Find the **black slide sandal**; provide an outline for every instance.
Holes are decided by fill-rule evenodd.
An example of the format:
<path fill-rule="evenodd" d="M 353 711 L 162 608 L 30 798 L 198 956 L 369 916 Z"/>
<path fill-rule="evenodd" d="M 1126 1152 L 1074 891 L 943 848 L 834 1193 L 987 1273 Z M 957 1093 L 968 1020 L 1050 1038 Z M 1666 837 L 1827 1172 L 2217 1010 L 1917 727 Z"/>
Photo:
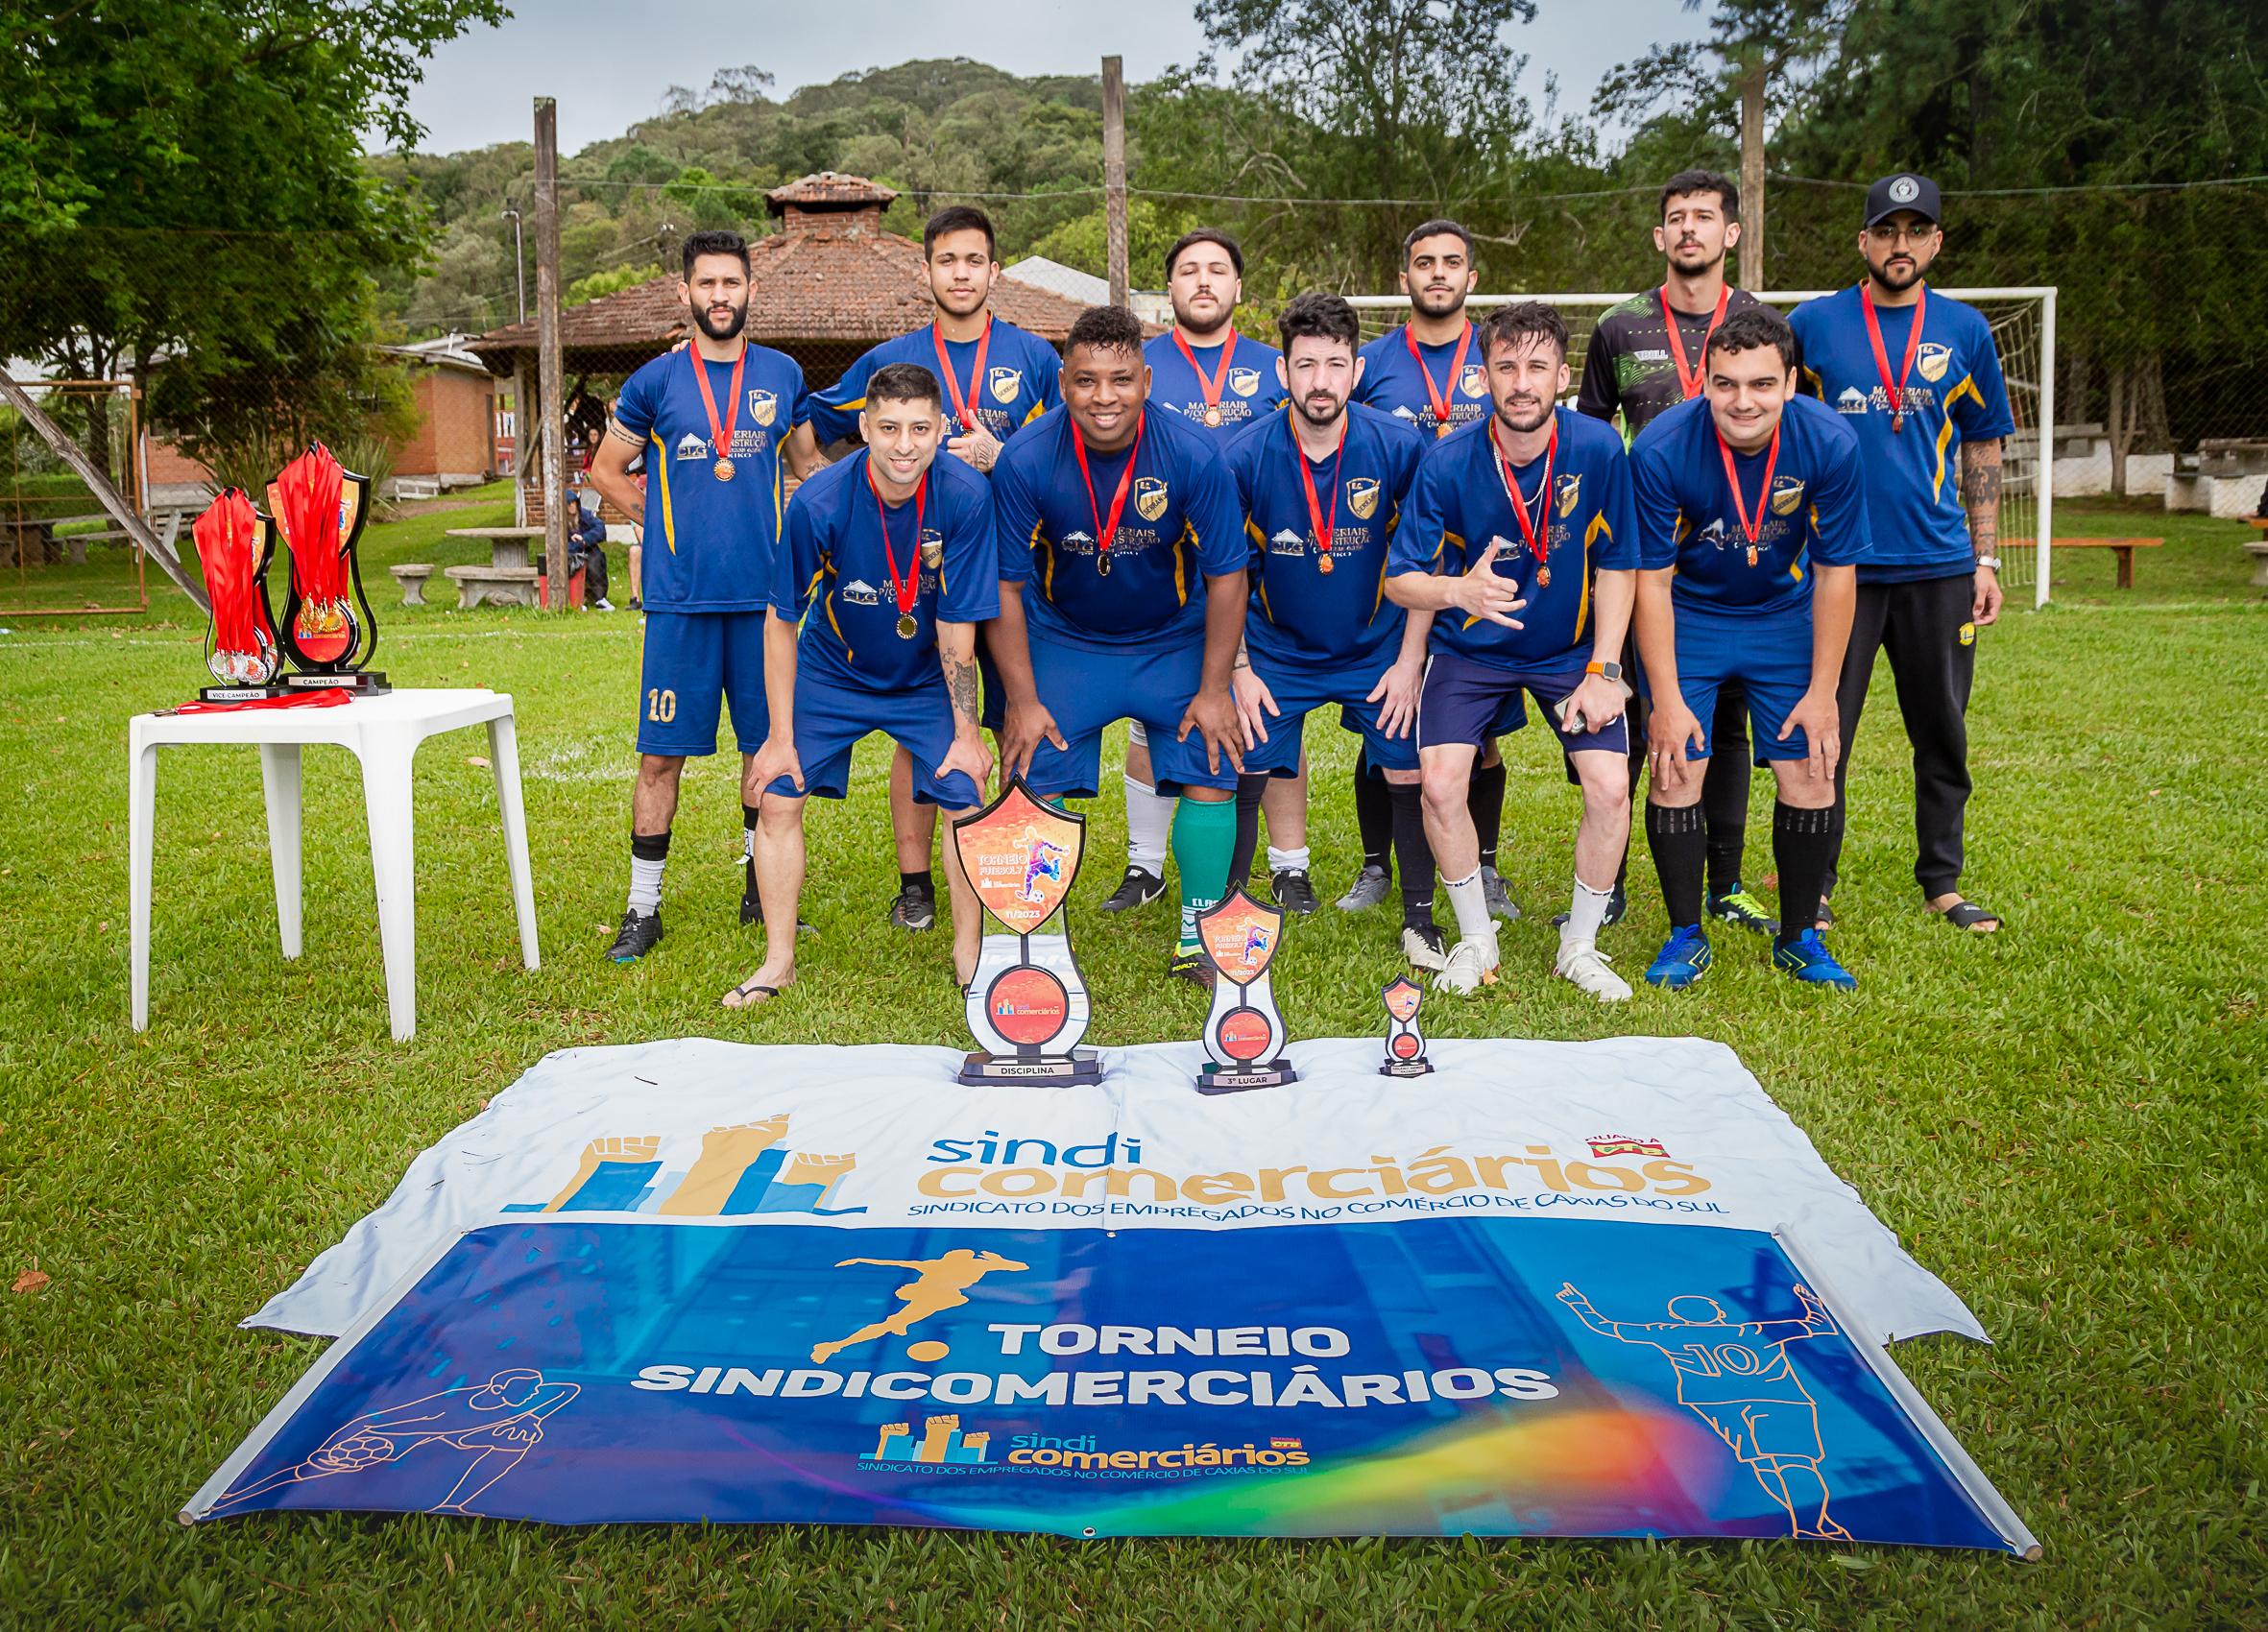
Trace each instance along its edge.
<path fill-rule="evenodd" d="M 1940 914 L 1954 927 L 1967 932 L 1984 933 L 1995 933 L 2003 927 L 2003 921 L 1999 915 L 1977 903 L 1962 899 Z"/>

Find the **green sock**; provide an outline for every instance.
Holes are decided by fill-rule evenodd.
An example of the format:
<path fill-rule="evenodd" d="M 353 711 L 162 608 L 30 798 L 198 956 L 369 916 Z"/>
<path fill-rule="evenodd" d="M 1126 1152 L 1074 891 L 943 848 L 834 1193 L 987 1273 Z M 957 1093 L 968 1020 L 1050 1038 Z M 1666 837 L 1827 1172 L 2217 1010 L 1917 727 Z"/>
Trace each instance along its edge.
<path fill-rule="evenodd" d="M 1197 915 L 1218 903 L 1225 892 L 1236 829 L 1235 801 L 1198 802 L 1184 795 L 1178 800 L 1171 834 L 1171 851 L 1181 889 L 1178 954 L 1195 953 L 1199 947 L 1195 923 Z"/>

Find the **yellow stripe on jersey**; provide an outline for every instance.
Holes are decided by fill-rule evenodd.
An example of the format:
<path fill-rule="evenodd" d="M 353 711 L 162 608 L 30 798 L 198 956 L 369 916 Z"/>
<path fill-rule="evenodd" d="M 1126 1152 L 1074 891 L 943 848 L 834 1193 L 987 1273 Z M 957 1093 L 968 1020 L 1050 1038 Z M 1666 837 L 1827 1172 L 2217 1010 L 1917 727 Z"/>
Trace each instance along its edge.
<path fill-rule="evenodd" d="M 1026 541 L 1027 554 L 1046 541 L 1048 547 L 1041 578 L 1043 597 L 1052 600 L 1052 578 L 1055 562 L 1055 554 L 1051 540 L 1044 540 L 1042 533 L 1045 521 L 1036 521 Z"/>
<path fill-rule="evenodd" d="M 1947 451 L 1954 427 L 1951 409 L 1965 392 L 1974 399 L 1981 411 L 1985 407 L 1980 392 L 1974 382 L 1973 373 L 1963 377 L 1944 396 L 1942 405 L 1944 418 L 1936 442 L 1936 463 L 1933 480 L 1933 503 L 1942 499 Z"/>
<path fill-rule="evenodd" d="M 1189 598 L 1188 563 L 1196 559 L 1198 547 L 1198 536 L 1193 522 L 1185 516 L 1184 532 L 1173 547 L 1174 584 L 1178 606 L 1187 606 Z M 1190 548 L 1185 556 L 1181 547 L 1186 543 Z"/>
<path fill-rule="evenodd" d="M 668 454 L 659 436 L 653 436 L 652 441 L 656 455 L 652 461 L 655 477 L 661 489 L 664 539 L 671 555 L 675 554 L 673 516 L 667 477 Z"/>
<path fill-rule="evenodd" d="M 1603 511 L 1595 515 L 1582 539 L 1583 561 L 1581 586 L 1578 615 L 1574 630 L 1575 638 L 1580 640 L 1586 627 L 1592 586 L 1590 560 L 1593 543 L 1603 533 L 1610 542 L 1613 539 L 1611 528 Z"/>
<path fill-rule="evenodd" d="M 1034 420 L 1042 415 L 1046 410 L 1044 405 L 1036 401 L 1034 405 L 1019 424 L 1020 429 L 1022 425 L 1028 424 Z"/>

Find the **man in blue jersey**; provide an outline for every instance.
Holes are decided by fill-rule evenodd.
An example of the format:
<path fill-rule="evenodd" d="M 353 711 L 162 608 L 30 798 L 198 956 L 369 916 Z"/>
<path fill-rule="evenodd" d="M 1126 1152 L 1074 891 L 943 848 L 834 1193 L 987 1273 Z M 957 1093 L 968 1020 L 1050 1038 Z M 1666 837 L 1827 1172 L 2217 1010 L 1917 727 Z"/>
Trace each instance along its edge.
<path fill-rule="evenodd" d="M 1435 980 L 1442 990 L 1468 995 L 1493 976 L 1499 958 L 1467 798 L 1474 759 L 1510 698 L 1527 691 L 1556 732 L 1582 795 L 1570 910 L 1554 966 L 1557 974 L 1605 1002 L 1627 1000 L 1632 990 L 1596 947 L 1630 823 L 1626 697 L 1620 663 L 1638 562 L 1628 459 L 1618 433 L 1599 420 L 1555 405 L 1569 384 L 1568 331 L 1557 310 L 1526 300 L 1495 310 L 1479 328 L 1478 347 L 1491 391 L 1492 416 L 1434 444 L 1420 465 L 1392 551 L 1386 591 L 1413 613 L 1435 613 L 1417 726 L 1426 830 L 1459 922 L 1460 940 Z"/>
<path fill-rule="evenodd" d="M 1305 803 L 1300 786 L 1305 722 L 1315 709 L 1337 704 L 1343 725 L 1361 733 L 1367 760 L 1383 774 L 1393 804 L 1395 847 L 1404 893 L 1404 945 L 1413 961 L 1437 969 L 1446 958 L 1432 914 L 1435 876 L 1418 803 L 1415 712 L 1431 617 L 1408 614 L 1382 594 L 1387 549 L 1426 440 L 1391 416 L 1349 402 L 1361 377 L 1359 319 L 1349 302 L 1335 295 L 1307 294 L 1291 300 L 1279 320 L 1285 350 L 1277 366 L 1291 406 L 1239 434 L 1228 445 L 1227 460 L 1244 508 L 1253 588 L 1245 624 L 1246 654 L 1233 677 L 1246 738 L 1232 880 L 1250 867 L 1263 802 L 1282 788 L 1291 797 L 1267 805 L 1271 880 L 1279 902 L 1289 907 L 1294 882 L 1303 884 L 1305 843 Z"/>
<path fill-rule="evenodd" d="M 1092 796 L 1098 788 L 1101 732 L 1120 718 L 1146 724 L 1158 787 L 1180 796 L 1171 841 L 1181 890 L 1180 935 L 1170 972 L 1202 982 L 1210 977 L 1195 936 L 1195 914 L 1223 897 L 1235 827 L 1233 796 L 1243 750 L 1230 676 L 1243 633 L 1247 591 L 1244 544 L 1234 482 L 1203 430 L 1171 410 L 1149 404 L 1141 323 L 1120 306 L 1090 309 L 1073 326 L 1065 353 L 1064 403 L 1009 444 L 993 478 L 1002 606 L 987 636 L 1007 697 L 1000 743 L 1002 776 L 1023 774 L 1043 797 Z"/>
<path fill-rule="evenodd" d="M 1390 414 L 1436 439 L 1486 419 L 1493 412 L 1490 389 L 1464 305 L 1477 281 L 1470 233 L 1454 220 L 1430 220 L 1414 228 L 1405 238 L 1401 284 L 1411 304 L 1409 321 L 1362 348 L 1363 376 L 1356 401 Z M 1480 842 L 1483 887 L 1492 913 L 1510 921 L 1521 916 L 1496 868 L 1506 775 L 1495 736 L 1522 725 L 1526 713 L 1516 691 L 1508 702 L 1508 716 L 1494 725 L 1478 756 L 1468 807 Z M 1356 807 L 1364 853 L 1362 872 L 1338 906 L 1357 911 L 1384 900 L 1390 888 L 1387 845 L 1391 827 L 1390 797 L 1364 758 L 1355 769 Z"/>
<path fill-rule="evenodd" d="M 1784 317 L 1761 306 L 1728 316 L 1706 344 L 1704 396 L 1667 410 L 1640 436 L 1631 452 L 1643 561 L 1636 617 L 1639 657 L 1650 700 L 1650 788 L 1645 821 L 1672 932 L 1645 976 L 1657 987 L 1686 987 L 1706 972 L 1712 953 L 1701 922 L 1706 843 L 1701 805 L 1716 693 L 1727 679 L 1740 682 L 1749 702 L 1754 754 L 1775 774 L 1773 852 L 1779 874 L 1781 916 L 1773 963 L 1803 982 L 1848 988 L 1856 981 L 1827 951 L 1815 925 L 1819 897 L 1843 827 L 1835 773 L 1841 746 L 1835 696 L 1855 597 L 1856 562 L 1868 552 L 1869 529 L 1856 441 L 1832 411 L 1794 394 L 1798 344 Z"/>
<path fill-rule="evenodd" d="M 766 929 L 766 954 L 760 967 L 723 999 L 728 1008 L 767 1000 L 794 979 L 797 909 L 805 876 L 805 809 L 808 796 L 845 797 L 854 746 L 873 730 L 884 731 L 913 757 L 916 798 L 958 816 L 975 812 L 993 761 L 980 734 L 976 628 L 1000 611 L 990 487 L 966 462 L 936 458 L 947 424 L 936 376 L 919 364 L 896 363 L 871 373 L 858 426 L 865 449 L 814 475 L 795 492 L 770 595 L 765 668 L 771 730 L 754 763 L 762 792 L 755 852 Z M 979 948 L 981 915 L 949 845 L 956 984 L 972 978 Z"/>
<path fill-rule="evenodd" d="M 1243 254 L 1235 239 L 1216 228 L 1199 228 L 1184 235 L 1168 252 L 1163 265 L 1176 323 L 1170 332 L 1149 339 L 1144 354 L 1152 371 L 1151 402 L 1178 410 L 1208 432 L 1220 447 L 1248 425 L 1281 408 L 1284 398 L 1273 347 L 1238 333 L 1232 320 L 1242 293 Z M 1141 907 L 1164 893 L 1165 855 L 1174 802 L 1158 794 L 1152 784 L 1146 730 L 1138 721 L 1130 726 L 1124 774 L 1129 854 L 1125 875 L 1101 910 L 1122 911 Z M 1277 896 L 1288 911 L 1310 913 L 1317 906 L 1306 875 L 1307 860 L 1302 847 Z M 1284 824 L 1304 822 L 1304 773 L 1269 807 L 1271 836 L 1278 830 L 1279 808 Z"/>
<path fill-rule="evenodd" d="M 1859 246 L 1868 275 L 1854 287 L 1799 307 L 1791 318 L 1812 387 L 1857 436 L 1874 547 L 1860 567 L 1857 605 L 1837 695 L 1846 758 L 1836 771 L 1840 790 L 1879 650 L 1887 652 L 1913 754 L 1918 882 L 1929 910 L 1964 931 L 1995 932 L 2002 918 L 1961 893 L 1965 809 L 1971 788 L 1965 715 L 1974 678 L 1976 631 L 1995 623 L 2002 607 L 1997 552 L 2003 442 L 2015 427 L 1990 323 L 1976 309 L 1928 290 L 1923 276 L 1942 247 L 1940 189 L 1926 178 L 1905 174 L 1881 179 L 1870 188 Z"/>
<path fill-rule="evenodd" d="M 932 324 L 869 348 L 834 384 L 812 396 L 811 424 L 815 441 L 824 446 L 854 434 L 873 372 L 894 363 L 913 363 L 932 370 L 943 383 L 950 419 L 944 451 L 989 474 L 1007 441 L 1059 401 L 1059 358 L 1049 343 L 990 312 L 988 300 L 1000 273 L 993 224 L 981 209 L 958 204 L 935 211 L 923 227 L 924 258 L 935 309 Z M 935 808 L 915 799 L 912 759 L 902 750 L 893 756 L 889 798 L 902 883 L 888 915 L 895 925 L 924 931 L 934 924 Z M 998 723 L 988 706 L 987 722 Z"/>
<path fill-rule="evenodd" d="M 760 784 L 753 776 L 755 753 L 769 732 L 763 676 L 763 617 L 784 508 L 783 465 L 801 478 L 820 466 L 807 439 L 794 436 L 809 417 L 801 368 L 786 355 L 745 340 L 749 258 L 744 239 L 730 231 L 703 230 L 686 238 L 682 278 L 692 324 L 692 344 L 645 364 L 625 383 L 589 475 L 603 496 L 647 532 L 642 591 L 645 614 L 629 900 L 608 956 L 623 963 L 645 955 L 662 937 L 661 890 L 684 760 L 715 753 L 721 703 L 728 700 L 741 753 L 744 823 L 754 828 Z M 647 476 L 642 488 L 629 470 L 642 450 Z M 741 916 L 755 893 L 752 870 Z"/>

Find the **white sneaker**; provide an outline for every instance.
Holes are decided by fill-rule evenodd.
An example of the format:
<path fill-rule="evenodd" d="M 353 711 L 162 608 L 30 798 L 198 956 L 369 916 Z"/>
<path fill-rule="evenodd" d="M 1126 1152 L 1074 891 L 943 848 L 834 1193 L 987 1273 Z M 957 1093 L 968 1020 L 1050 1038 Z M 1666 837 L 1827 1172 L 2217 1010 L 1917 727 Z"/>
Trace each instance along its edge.
<path fill-rule="evenodd" d="M 1508 922 L 1517 922 L 1522 916 L 1521 910 L 1510 895 L 1495 867 L 1481 868 L 1485 901 L 1491 914 Z"/>
<path fill-rule="evenodd" d="M 1484 938 L 1461 940 L 1450 952 L 1444 966 L 1435 976 L 1435 989 L 1461 996 L 1470 995 L 1484 983 L 1493 983 L 1500 959 L 1493 935 Z"/>
<path fill-rule="evenodd" d="M 1563 942 L 1556 960 L 1556 972 L 1604 1002 L 1616 1002 L 1629 999 L 1633 994 L 1630 985 L 1609 968 L 1610 958 L 1598 950 L 1591 941 Z"/>
<path fill-rule="evenodd" d="M 609 599 L 601 597 L 595 603 L 595 609 L 600 612 L 613 612 L 615 609 Z"/>
<path fill-rule="evenodd" d="M 1441 933 L 1437 927 L 1422 928 L 1405 924 L 1401 933 L 1401 945 L 1407 960 L 1414 967 L 1438 972 L 1446 967 L 1448 955 Z"/>

